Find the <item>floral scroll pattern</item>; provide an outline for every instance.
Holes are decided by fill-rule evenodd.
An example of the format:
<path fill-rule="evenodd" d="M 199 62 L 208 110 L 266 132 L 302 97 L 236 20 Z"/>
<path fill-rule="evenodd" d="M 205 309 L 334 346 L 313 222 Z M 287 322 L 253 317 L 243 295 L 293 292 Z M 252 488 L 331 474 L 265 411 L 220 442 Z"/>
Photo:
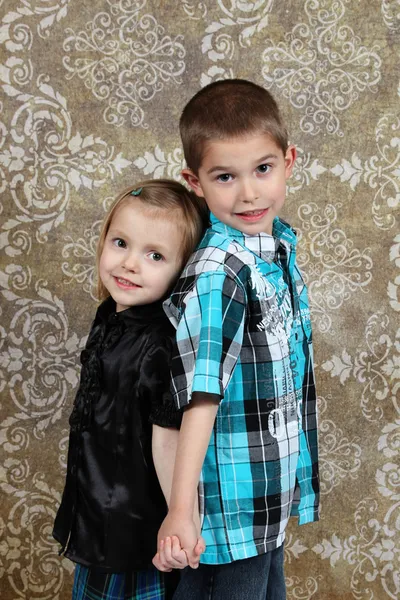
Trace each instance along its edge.
<path fill-rule="evenodd" d="M 46 0 L 20 0 L 20 2 L 16 2 L 13 10 L 5 15 L 1 21 L 0 34 L 1 39 L 6 41 L 6 48 L 11 51 L 20 50 L 25 46 L 31 47 L 33 39 L 33 34 L 30 27 L 26 22 L 36 22 L 36 28 L 38 35 L 42 38 L 48 37 L 52 27 L 66 17 L 70 0 L 54 0 L 50 3 Z"/>
<path fill-rule="evenodd" d="M 325 398 L 320 397 L 318 406 L 320 418 L 319 425 L 319 438 L 320 450 L 319 454 L 320 462 L 320 474 L 321 490 L 322 494 L 329 494 L 333 488 L 339 486 L 342 479 L 357 479 L 361 465 L 361 460 L 362 450 L 359 444 L 360 438 L 357 436 L 350 440 L 332 420 L 324 418 L 327 411 L 327 402 Z"/>
<path fill-rule="evenodd" d="M 68 0 L 0 0 L 0 595 L 3 600 L 70 600 L 74 564 L 59 554 L 51 532 L 65 477 L 69 435 L 68 420 L 80 373 L 79 358 L 96 306 L 95 255 L 101 220 L 116 194 L 135 179 L 168 177 L 179 180 L 185 162 L 176 127 L 183 105 L 198 89 L 217 79 L 239 77 L 254 80 L 276 95 L 298 153 L 292 176 L 288 181 L 284 215 L 298 232 L 298 261 L 308 287 L 312 312 L 319 411 L 319 442 L 322 503 L 321 522 L 299 528 L 291 518 L 285 541 L 287 600 L 398 600 L 400 596 L 400 339 L 400 238 L 397 226 L 400 191 L 398 37 L 400 30 L 400 1 L 305 0 L 301 2 L 268 0 L 235 0 L 160 2 L 149 0 L 94 0 L 85 3 Z"/>
<path fill-rule="evenodd" d="M 229 3 L 225 0 L 217 0 L 217 6 L 219 13 L 217 20 L 213 20 L 206 30 L 201 45 L 202 54 L 206 55 L 212 63 L 217 63 L 201 74 L 200 85 L 203 87 L 215 80 L 230 78 L 234 77 L 234 72 L 228 65 L 241 48 L 246 48 L 251 45 L 252 38 L 261 32 L 268 26 L 269 16 L 273 6 L 273 0 L 260 0 L 256 2 L 240 1 L 233 0 Z"/>
<path fill-rule="evenodd" d="M 40 439 L 44 434 L 46 429 L 60 419 L 68 393 L 77 387 L 79 370 L 76 359 L 78 353 L 83 347 L 86 337 L 81 338 L 71 331 L 63 302 L 43 286 L 43 282 L 39 280 L 35 285 L 39 299 L 20 298 L 13 290 L 12 282 L 3 282 L 2 296 L 14 305 L 14 314 L 7 331 L 4 327 L 4 337 L 1 350 L 2 375 L 15 412 L 0 423 L 1 441 L 7 452 L 15 452 L 29 444 L 29 438 L 20 434 L 21 426 L 31 419 L 33 424 L 33 435 Z"/>
<path fill-rule="evenodd" d="M 389 319 L 387 315 L 380 313 L 372 315 L 368 320 L 365 331 L 365 340 L 362 347 L 358 349 L 356 355 L 352 357 L 344 348 L 340 356 L 334 355 L 328 360 L 322 364 L 322 368 L 334 377 L 339 377 L 340 382 L 343 386 L 352 375 L 362 387 L 360 406 L 364 417 L 368 420 L 381 420 L 384 415 L 383 405 L 385 400 L 389 398 L 392 385 L 397 383 L 400 378 L 400 329 L 397 333 L 395 341 L 388 335 Z"/>
<path fill-rule="evenodd" d="M 207 14 L 207 4 L 202 2 L 195 2 L 197 1 L 190 2 L 183 0 L 182 5 L 184 11 L 189 18 L 195 20 L 204 19 Z"/>
<path fill-rule="evenodd" d="M 400 313 L 400 272 L 395 278 L 393 282 L 390 281 L 388 284 L 388 288 L 387 292 L 389 297 L 389 302 L 392 309 Z M 394 263 L 400 271 L 400 234 L 395 237 L 394 242 L 390 250 L 390 261 Z"/>
<path fill-rule="evenodd" d="M 173 38 L 166 35 L 164 29 L 151 14 L 141 14 L 141 10 L 146 6 L 146 0 L 137 0 L 130 2 L 119 0 L 107 0 L 107 10 L 97 14 L 93 20 L 87 23 L 85 29 L 78 32 L 68 29 L 63 48 L 66 53 L 63 62 L 68 78 L 78 76 L 92 92 L 96 100 L 108 102 L 103 114 L 105 122 L 119 127 L 123 125 L 147 127 L 143 105 L 164 89 L 165 84 L 172 81 L 179 84 L 185 69 L 184 59 L 186 52 L 180 35 Z"/>
<path fill-rule="evenodd" d="M 393 494 L 394 503 L 385 516 L 382 524 L 376 517 L 378 506 L 377 500 L 367 498 L 358 504 L 355 513 L 355 534 L 342 540 L 336 533 L 332 535 L 330 540 L 324 539 L 318 544 L 313 547 L 313 551 L 323 559 L 329 559 L 331 566 L 335 567 L 339 561 L 346 561 L 353 569 L 350 582 L 351 591 L 355 600 L 378 600 L 382 597 L 397 600 L 400 589 L 400 572 L 398 567 L 399 549 L 396 544 L 396 537 L 399 531 L 399 522 L 398 517 L 400 504 Z M 378 580 L 381 585 L 381 593 L 385 596 L 377 596 L 371 588 L 371 584 Z M 385 472 L 386 483 L 390 483 Z M 392 476 L 393 482 L 396 476 Z"/>
<path fill-rule="evenodd" d="M 375 225 L 383 229 L 392 228 L 395 224 L 394 210 L 400 206 L 400 118 L 392 114 L 380 118 L 375 131 L 377 146 L 377 155 L 373 155 L 363 162 L 354 152 L 350 160 L 342 158 L 341 163 L 332 168 L 331 172 L 340 178 L 340 182 L 348 182 L 352 190 L 355 190 L 362 180 L 371 188 L 376 190 L 372 205 L 372 214 Z"/>
<path fill-rule="evenodd" d="M 60 501 L 60 493 L 45 482 L 43 474 L 37 473 L 33 476 L 33 491 L 21 494 L 18 489 L 22 481 L 29 478 L 29 472 L 26 465 L 11 459 L 7 459 L 5 464 L 6 472 L 2 474 L 0 481 L 0 488 L 9 495 L 14 496 L 16 500 L 11 512 L 7 517 L 7 523 L 0 519 L 0 533 L 2 541 L 0 545 L 0 571 L 7 572 L 14 599 L 25 598 L 32 600 L 58 600 L 64 583 L 66 574 L 71 574 L 73 567 L 71 562 L 64 558 L 60 560 L 57 555 L 58 544 L 50 536 L 54 520 L 56 507 Z M 38 585 L 39 579 L 44 579 L 47 585 Z M 29 561 L 25 562 L 25 556 L 29 556 Z"/>
<path fill-rule="evenodd" d="M 276 43 L 271 39 L 267 40 L 263 56 L 264 65 L 263 74 L 267 86 L 272 89 L 277 87 L 296 109 L 305 111 L 299 123 L 303 132 L 314 135 L 322 133 L 344 136 L 340 123 L 340 114 L 351 107 L 365 91 L 376 92 L 381 76 L 381 59 L 378 53 L 380 47 L 376 44 L 369 48 L 363 44 L 350 26 L 344 24 L 347 0 L 340 0 L 333 2 L 326 0 L 306 0 L 304 9 L 309 22 L 296 24 L 292 31 L 285 34 L 285 41 Z"/>
<path fill-rule="evenodd" d="M 65 260 L 62 264 L 62 271 L 66 277 L 64 283 L 69 284 L 73 282 L 83 285 L 83 290 L 91 295 L 93 300 L 97 300 L 96 291 L 95 267 L 97 242 L 99 238 L 102 221 L 96 221 L 89 229 L 85 229 L 83 236 L 75 240 L 68 236 L 66 238 L 67 243 L 63 247 L 62 255 Z M 75 264 L 71 264 L 71 260 L 79 259 Z"/>
<path fill-rule="evenodd" d="M 168 177 L 176 180 L 180 180 L 180 171 L 184 168 L 185 164 L 183 156 L 183 152 L 181 148 L 176 148 L 166 156 L 164 151 L 157 145 L 152 152 L 150 151 L 145 152 L 144 156 L 139 156 L 134 163 L 137 168 L 143 171 L 144 175 L 156 178 Z"/>
<path fill-rule="evenodd" d="M 28 236 L 26 230 L 27 225 L 33 223 L 36 229 L 36 239 L 40 242 L 46 241 L 49 232 L 63 223 L 70 200 L 72 190 L 78 191 L 82 188 L 92 189 L 103 185 L 131 163 L 101 139 L 90 134 L 84 137 L 78 132 L 74 132 L 70 113 L 67 109 L 66 100 L 48 84 L 48 78 L 42 75 L 37 80 L 40 97 L 24 93 L 7 83 L 2 86 L 6 92 L 19 106 L 12 119 L 9 135 L 4 142 L 9 145 L 0 152 L 0 163 L 5 173 L 6 189 L 15 204 L 15 215 L 4 223 L 2 229 L 1 245 L 9 256 L 20 255 L 23 249 L 29 250 Z M 4 68 L 3 73 L 3 81 L 8 81 L 10 77 Z M 8 61 L 9 68 L 12 61 Z"/>
<path fill-rule="evenodd" d="M 372 262 L 369 249 L 358 250 L 343 230 L 336 226 L 337 216 L 337 208 L 332 205 L 327 205 L 323 213 L 315 203 L 311 202 L 300 207 L 298 212 L 301 220 L 301 231 L 303 241 L 306 236 L 311 253 L 299 252 L 299 265 L 305 268 L 306 273 L 304 277 L 308 284 L 312 307 L 313 316 L 316 324 L 321 332 L 326 333 L 331 329 L 333 311 L 339 309 L 355 293 L 362 293 L 372 280 Z"/>
<path fill-rule="evenodd" d="M 381 10 L 385 24 L 391 32 L 400 32 L 400 0 L 382 0 Z"/>
<path fill-rule="evenodd" d="M 400 523 L 400 416 L 400 362 L 398 361 L 397 375 L 393 373 L 395 382 L 392 389 L 391 400 L 397 416 L 394 422 L 385 425 L 379 438 L 377 448 L 388 461 L 376 470 L 375 478 L 378 492 L 381 496 L 380 506 L 384 502 L 386 509 L 382 520 L 377 518 L 378 501 L 368 497 L 357 505 L 355 513 L 356 534 L 342 540 L 335 532 L 330 540 L 324 539 L 312 549 L 323 559 L 329 559 L 332 567 L 342 560 L 350 564 L 353 569 L 350 586 L 355 599 L 379 599 L 383 597 L 397 600 L 400 593 L 400 547 L 399 543 Z M 380 595 L 376 597 L 369 585 L 378 580 L 381 586 Z M 400 354 L 400 343 L 396 342 L 397 350 Z"/>

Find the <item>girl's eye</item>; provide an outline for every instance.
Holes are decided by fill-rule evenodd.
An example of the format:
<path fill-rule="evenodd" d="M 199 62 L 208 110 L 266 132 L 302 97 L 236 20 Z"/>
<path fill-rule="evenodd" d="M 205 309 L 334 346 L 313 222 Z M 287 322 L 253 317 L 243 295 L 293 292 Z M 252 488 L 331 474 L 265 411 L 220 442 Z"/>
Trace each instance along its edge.
<path fill-rule="evenodd" d="M 159 253 L 157 252 L 153 252 L 149 255 L 152 260 L 156 262 L 163 260 L 163 256 Z"/>
<path fill-rule="evenodd" d="M 262 164 L 257 167 L 257 169 L 258 171 L 263 174 L 269 172 L 269 171 L 271 168 L 271 166 L 267 164 Z"/>
<path fill-rule="evenodd" d="M 119 248 L 126 248 L 126 242 L 124 240 L 120 238 L 117 238 L 113 240 L 114 245 Z"/>
<path fill-rule="evenodd" d="M 230 180 L 232 176 L 228 173 L 225 173 L 218 176 L 217 180 L 224 183 L 230 181 Z"/>

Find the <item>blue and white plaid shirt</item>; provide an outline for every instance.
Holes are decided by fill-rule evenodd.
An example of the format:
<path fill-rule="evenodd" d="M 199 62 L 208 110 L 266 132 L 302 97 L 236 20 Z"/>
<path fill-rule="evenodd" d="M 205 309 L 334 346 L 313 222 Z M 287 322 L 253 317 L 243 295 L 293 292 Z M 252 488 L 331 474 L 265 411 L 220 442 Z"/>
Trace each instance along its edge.
<path fill-rule="evenodd" d="M 181 408 L 190 403 L 193 392 L 219 394 L 221 401 L 201 473 L 200 498 L 204 518 L 202 531 L 207 547 L 200 562 L 211 564 L 227 563 L 271 551 L 283 543 L 289 515 L 298 514 L 300 524 L 318 520 L 319 494 L 316 401 L 313 367 L 310 317 L 306 288 L 296 263 L 296 234 L 288 225 L 278 218 L 273 221 L 273 236 L 263 233 L 251 236 L 230 228 L 211 215 L 211 225 L 181 276 L 170 298 L 163 307 L 177 328 L 177 349 L 172 361 L 173 389 L 177 406 Z"/>

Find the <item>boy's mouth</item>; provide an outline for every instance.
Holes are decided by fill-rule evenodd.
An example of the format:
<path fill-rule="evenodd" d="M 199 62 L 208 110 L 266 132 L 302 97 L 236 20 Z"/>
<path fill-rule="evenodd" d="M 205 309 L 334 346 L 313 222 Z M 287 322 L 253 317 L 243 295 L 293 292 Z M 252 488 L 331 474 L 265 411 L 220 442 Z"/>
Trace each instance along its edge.
<path fill-rule="evenodd" d="M 238 213 L 236 213 L 236 217 L 237 216 L 243 220 L 249 222 L 255 222 L 259 220 L 265 216 L 269 210 L 269 208 L 265 208 L 267 209 L 260 209 Z"/>

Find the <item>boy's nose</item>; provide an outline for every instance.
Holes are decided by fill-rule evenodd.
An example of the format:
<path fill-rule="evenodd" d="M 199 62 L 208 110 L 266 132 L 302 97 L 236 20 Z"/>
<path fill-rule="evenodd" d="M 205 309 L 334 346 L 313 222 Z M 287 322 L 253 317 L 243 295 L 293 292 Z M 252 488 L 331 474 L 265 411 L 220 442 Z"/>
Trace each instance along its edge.
<path fill-rule="evenodd" d="M 251 203 L 255 201 L 258 197 L 258 193 L 256 184 L 252 181 L 248 180 L 243 180 L 242 184 L 241 195 L 241 200 L 246 203 Z"/>

